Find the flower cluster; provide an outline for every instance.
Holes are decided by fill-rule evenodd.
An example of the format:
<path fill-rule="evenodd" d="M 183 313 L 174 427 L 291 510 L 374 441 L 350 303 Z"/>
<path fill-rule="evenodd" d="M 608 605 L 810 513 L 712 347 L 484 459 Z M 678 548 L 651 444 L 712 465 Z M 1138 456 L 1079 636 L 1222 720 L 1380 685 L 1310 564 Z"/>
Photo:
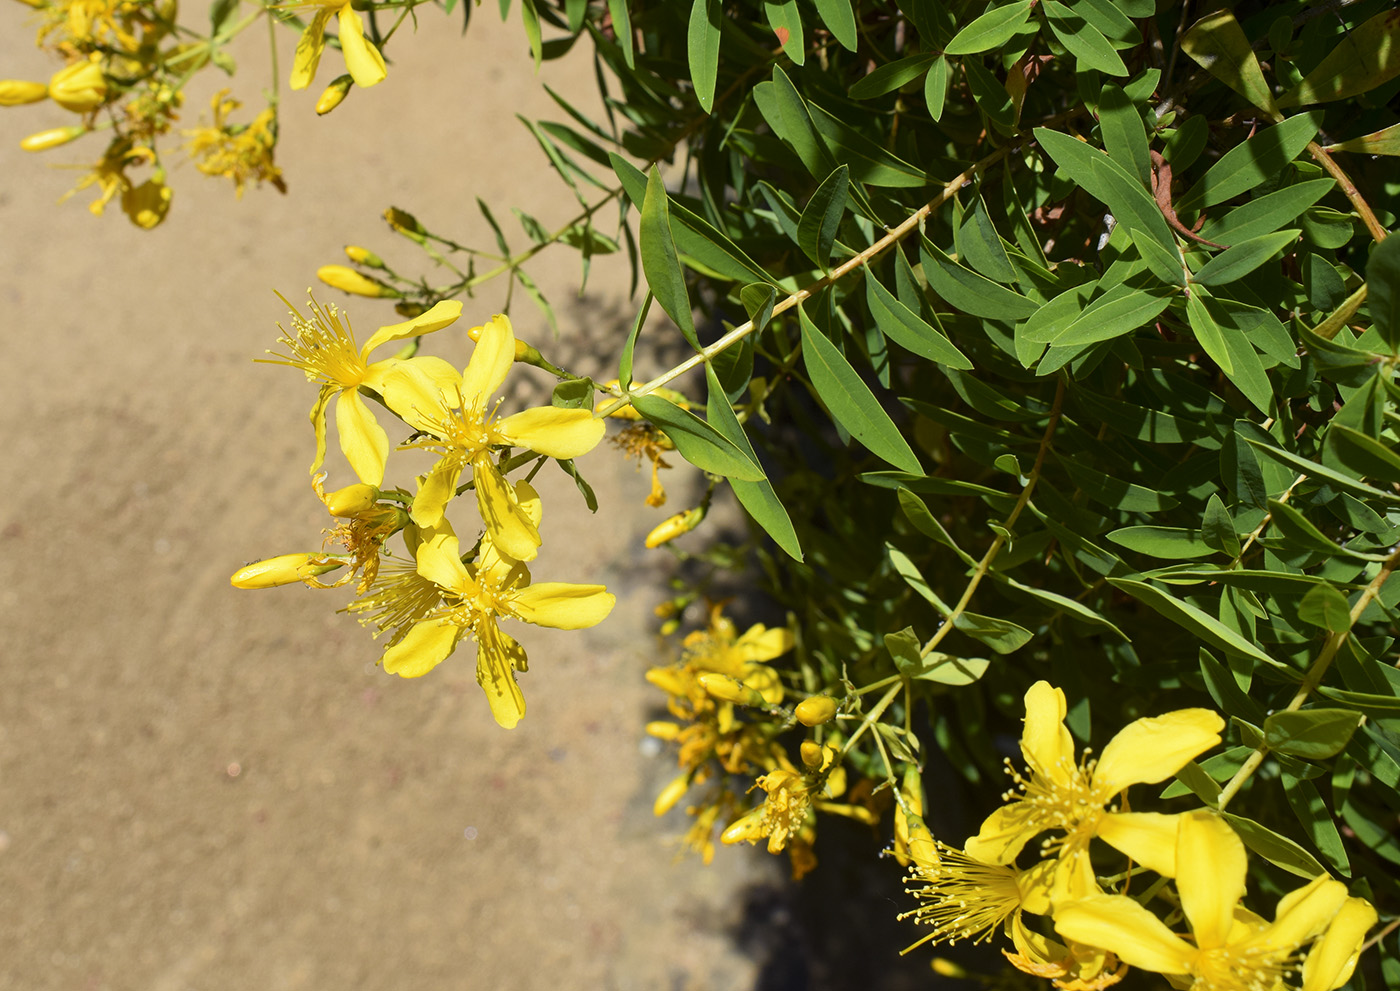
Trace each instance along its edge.
<path fill-rule="evenodd" d="M 461 302 L 443 301 L 406 322 L 382 327 L 360 347 L 344 314 L 311 299 L 308 318 L 295 313 L 280 342 L 284 349 L 265 361 L 297 367 L 319 390 L 310 415 L 314 432 L 313 486 L 337 525 L 326 531 L 326 543 L 344 550 L 284 555 L 244 567 L 232 577 L 234 586 L 257 589 L 298 582 L 319 588 L 341 586 L 358 577 L 358 597 L 347 609 L 389 639 L 382 660 L 385 671 L 405 677 L 423 676 L 451 655 L 465 637 L 477 644 L 477 677 L 499 725 L 513 728 L 524 715 L 526 702 L 514 676 L 527 668 L 525 649 L 498 626 L 502 618 L 569 630 L 593 626 L 607 616 L 616 600 L 602 586 L 532 581 L 526 562 L 538 556 L 541 499 L 528 481 L 510 482 L 505 475 L 518 462 L 573 458 L 590 450 L 601 440 L 605 425 L 588 410 L 540 407 L 501 417 L 495 395 L 510 371 L 517 349 L 511 322 L 501 314 L 471 332 L 477 343 L 469 364 L 461 373 L 444 360 L 429 356 L 369 358 L 382 344 L 420 338 L 451 325 L 461 316 Z M 428 448 L 439 456 L 435 468 L 417 479 L 417 492 L 383 488 L 390 451 L 389 435 L 366 400 L 383 406 L 411 436 L 399 449 Z M 322 486 L 331 405 L 340 448 L 360 482 L 327 494 Z M 466 555 L 447 514 L 457 496 L 472 487 L 483 531 Z M 396 557 L 385 545 L 400 534 L 408 557 Z M 348 570 L 337 582 L 323 582 L 320 577 L 343 567 Z M 516 447 L 534 453 L 512 460 Z"/>
<path fill-rule="evenodd" d="M 1163 782 L 1219 741 L 1223 720 L 1206 709 L 1186 709 L 1132 722 L 1114 737 L 1097 760 L 1076 757 L 1065 723 L 1064 692 L 1041 681 L 1028 690 L 1021 750 L 1027 766 L 1025 774 L 1012 772 L 1017 787 L 960 850 L 937 841 L 921 849 L 910 845 L 909 892 L 922 903 L 905 915 L 934 928 L 922 942 L 984 941 L 1003 931 L 1014 947 L 1003 953 L 1020 971 L 1052 979 L 1057 987 L 1086 991 L 1117 983 L 1131 966 L 1166 975 L 1174 987 L 1210 991 L 1279 991 L 1293 985 L 1305 991 L 1332 991 L 1348 980 L 1376 912 L 1365 899 L 1349 897 L 1345 885 L 1324 875 L 1282 896 L 1272 922 L 1243 906 L 1248 862 L 1244 844 L 1221 815 L 1206 809 L 1173 815 L 1127 811 L 1114 804 L 1130 785 Z M 1094 839 L 1100 839 L 1131 861 L 1129 869 L 1101 882 L 1091 860 Z M 1126 892 L 1143 868 L 1161 878 L 1146 890 L 1155 898 L 1131 897 Z M 1024 868 L 1017 864 L 1030 841 L 1045 834 L 1036 863 Z M 1190 936 L 1184 938 L 1170 926 L 1184 918 Z M 1167 907 L 1165 921 L 1151 908 L 1155 901 Z"/>

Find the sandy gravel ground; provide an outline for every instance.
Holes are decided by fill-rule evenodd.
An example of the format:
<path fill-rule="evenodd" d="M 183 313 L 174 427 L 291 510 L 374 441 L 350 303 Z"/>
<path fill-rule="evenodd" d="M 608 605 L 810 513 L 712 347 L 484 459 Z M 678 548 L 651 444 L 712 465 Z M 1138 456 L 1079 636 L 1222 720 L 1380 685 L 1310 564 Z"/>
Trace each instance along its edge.
<path fill-rule="evenodd" d="M 239 989 L 685 989 L 806 986 L 801 966 L 778 964 L 744 930 L 783 917 L 785 896 L 760 893 L 777 866 L 766 856 L 721 855 L 714 867 L 672 860 L 679 821 L 655 822 L 650 798 L 672 772 L 667 758 L 649 757 L 640 730 L 658 698 L 640 675 L 657 654 L 651 617 L 666 563 L 641 549 L 641 536 L 665 514 L 641 505 L 648 481 L 609 449 L 582 461 L 605 507 L 591 518 L 562 472 L 545 473 L 545 546 L 536 577 L 607 583 L 620 597 L 611 620 L 586 634 L 526 628 L 528 717 L 513 733 L 493 724 L 465 650 L 425 680 L 403 681 L 376 669 L 377 648 L 353 620 L 334 612 L 349 596 L 294 587 L 259 593 L 232 590 L 227 575 L 247 560 L 317 545 L 325 514 L 308 486 L 310 387 L 292 370 L 249 363 L 275 340 L 276 287 L 294 299 L 352 241 L 408 259 L 378 217 L 390 203 L 422 214 L 468 242 L 491 243 L 473 202 L 524 206 L 551 227 L 569 217 L 572 203 L 513 114 L 558 117 L 534 81 L 518 24 L 502 27 L 488 4 L 465 41 L 434 12 L 396 45 L 388 82 L 316 120 L 315 92 L 286 95 L 280 156 L 291 194 L 250 189 L 243 201 L 187 164 L 173 170 L 175 207 L 163 228 L 143 234 L 115 209 L 94 220 L 80 197 L 54 205 L 81 173 L 47 167 L 97 158 L 94 141 L 30 157 L 16 148 L 19 137 L 61 121 L 51 106 L 0 111 L 0 304 L 5 312 L 0 424 L 5 460 L 0 536 L 0 988 L 169 991 Z M 629 317 L 624 264 L 596 263 L 589 301 L 571 302 L 577 256 L 558 250 L 533 268 L 577 342 L 565 354 L 584 372 L 606 369 Z M 8 7 L 2 76 L 43 79 L 53 67 L 33 50 L 20 5 Z M 266 45 L 241 46 L 237 90 L 256 113 Z M 543 75 L 574 96 L 593 91 L 588 62 L 574 58 Z M 385 305 L 348 300 L 360 333 L 396 319 Z M 512 310 L 521 336 L 547 341 L 544 319 L 523 299 Z M 206 113 L 213 77 L 191 90 L 184 125 Z M 470 351 L 464 333 L 437 350 L 460 364 Z M 489 290 L 468 312 L 487 316 L 500 298 Z M 328 52 L 321 82 L 338 72 L 339 55 Z M 284 72 L 294 39 L 281 35 Z"/>

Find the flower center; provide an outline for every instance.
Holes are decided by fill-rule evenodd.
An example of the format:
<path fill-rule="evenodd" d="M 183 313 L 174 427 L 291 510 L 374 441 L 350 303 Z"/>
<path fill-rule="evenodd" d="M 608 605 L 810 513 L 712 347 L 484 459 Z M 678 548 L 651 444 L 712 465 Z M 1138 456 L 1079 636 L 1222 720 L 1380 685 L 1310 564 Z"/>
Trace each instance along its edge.
<path fill-rule="evenodd" d="M 270 351 L 273 359 L 258 359 L 265 362 L 289 365 L 301 369 L 309 381 L 349 388 L 356 388 L 362 380 L 367 369 L 360 355 L 347 319 L 343 322 L 334 304 L 323 307 L 312 298 L 307 304 L 313 318 L 308 320 L 295 313 L 291 317 L 292 330 L 278 340 L 291 352 L 285 355 Z"/>
<path fill-rule="evenodd" d="M 1193 969 L 1196 980 L 1193 991 L 1269 991 L 1279 986 L 1289 970 L 1285 960 L 1262 948 L 1227 944 L 1223 946 L 1200 950 Z"/>

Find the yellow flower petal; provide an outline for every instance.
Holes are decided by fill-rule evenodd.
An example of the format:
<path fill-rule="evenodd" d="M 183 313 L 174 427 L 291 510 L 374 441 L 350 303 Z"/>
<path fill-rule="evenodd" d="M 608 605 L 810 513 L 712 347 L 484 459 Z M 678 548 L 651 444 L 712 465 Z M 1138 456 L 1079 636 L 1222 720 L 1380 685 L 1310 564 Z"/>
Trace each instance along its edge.
<path fill-rule="evenodd" d="M 299 39 L 295 52 L 289 85 L 292 90 L 305 89 L 314 79 L 324 47 L 324 29 L 332 12 L 326 8 L 317 11 Z"/>
<path fill-rule="evenodd" d="M 377 486 L 382 485 L 389 447 L 387 434 L 377 423 L 372 413 L 359 395 L 357 389 L 346 389 L 340 393 L 336 406 L 336 422 L 341 448 L 350 464 L 362 482 Z"/>
<path fill-rule="evenodd" d="M 1309 952 L 1303 966 L 1301 991 L 1332 991 L 1349 981 L 1367 932 L 1379 918 L 1374 907 L 1363 898 L 1348 898 L 1322 936 Z"/>
<path fill-rule="evenodd" d="M 1247 856 L 1243 843 L 1225 821 L 1207 812 L 1183 814 L 1179 824 L 1177 847 L 1177 885 L 1180 901 L 1198 945 L 1203 950 L 1224 946 L 1231 932 L 1236 904 L 1243 898 L 1246 886 Z"/>
<path fill-rule="evenodd" d="M 359 14 L 347 3 L 339 9 L 338 16 L 341 46 L 347 69 L 357 85 L 364 88 L 370 87 L 384 80 L 387 74 L 384 59 L 376 47 L 365 39 L 363 27 Z"/>
<path fill-rule="evenodd" d="M 773 659 L 792 649 L 795 644 L 795 639 L 791 631 L 785 628 L 766 629 L 761 625 L 755 625 L 738 638 L 733 646 L 742 660 L 759 662 Z"/>
<path fill-rule="evenodd" d="M 386 405 L 416 430 L 430 432 L 433 426 L 442 422 L 447 416 L 444 400 L 446 396 L 456 396 L 461 380 L 455 368 L 444 360 L 430 355 L 404 360 L 391 359 L 369 364 L 361 383 L 380 394 Z"/>
<path fill-rule="evenodd" d="M 500 388 L 514 360 L 514 335 L 509 319 L 503 315 L 497 315 L 483 327 L 469 363 L 463 374 L 462 396 L 467 404 L 484 407 L 489 397 Z"/>
<path fill-rule="evenodd" d="M 380 327 L 368 340 L 361 353 L 363 358 L 367 360 L 369 353 L 380 345 L 389 341 L 428 334 L 449 326 L 459 318 L 462 310 L 462 303 L 457 300 L 441 300 L 424 313 L 407 321 Z"/>
<path fill-rule="evenodd" d="M 1108 787 L 1114 795 L 1130 785 L 1138 783 L 1158 783 L 1175 774 L 1190 760 L 1219 743 L 1224 723 L 1218 714 L 1210 710 L 1197 708 L 1173 711 L 1161 716 L 1139 719 L 1125 727 L 1105 747 L 1092 774 L 1096 788 Z"/>
<path fill-rule="evenodd" d="M 519 619 L 545 627 L 570 630 L 591 627 L 602 621 L 611 611 L 615 603 L 615 596 L 605 590 L 605 586 L 575 584 L 556 582 L 544 582 L 527 586 L 514 595 L 510 611 Z"/>
<path fill-rule="evenodd" d="M 1026 714 L 1021 742 L 1022 754 L 1033 768 L 1039 768 L 1058 783 L 1066 783 L 1073 777 L 1076 766 L 1073 743 L 1070 735 L 1062 724 L 1068 709 L 1062 689 L 1052 687 L 1043 680 L 1031 685 L 1024 698 Z"/>
<path fill-rule="evenodd" d="M 1179 816 L 1156 813 L 1106 813 L 1099 821 L 1097 835 L 1112 846 L 1146 868 L 1166 877 L 1176 877 L 1177 849 Z"/>
<path fill-rule="evenodd" d="M 492 543 L 505 555 L 520 561 L 531 561 L 537 556 L 540 539 L 537 528 L 522 506 L 514 489 L 510 486 L 487 456 L 482 456 L 473 462 L 473 476 L 475 483 L 479 509 Z"/>
<path fill-rule="evenodd" d="M 406 678 L 419 677 L 428 673 L 454 651 L 463 630 L 453 624 L 427 620 L 415 624 L 401 641 L 387 649 L 383 657 L 382 665 L 385 671 Z"/>
<path fill-rule="evenodd" d="M 497 434 L 506 443 L 526 448 L 553 458 L 570 459 L 589 452 L 599 443 L 606 431 L 605 423 L 586 409 L 563 409 L 552 407 L 534 407 L 504 418 L 497 424 Z"/>
<path fill-rule="evenodd" d="M 316 453 L 310 472 L 313 476 L 321 467 L 324 462 L 326 450 L 326 410 L 330 400 L 340 390 L 336 384 L 332 383 L 321 386 L 320 390 L 316 401 L 310 413 L 310 419 L 314 429 L 316 444 Z"/>
<path fill-rule="evenodd" d="M 494 718 L 503 728 L 512 729 L 525 714 L 525 702 L 523 694 L 514 678 L 513 670 L 525 670 L 527 662 L 524 650 L 517 642 L 489 623 L 483 625 L 478 647 L 477 680 L 487 696 Z"/>
<path fill-rule="evenodd" d="M 446 505 L 453 497 L 462 471 L 448 459 L 443 459 L 421 481 L 411 509 L 411 519 L 420 527 L 434 527 L 442 520 Z"/>
<path fill-rule="evenodd" d="M 965 846 L 965 852 L 970 858 L 986 864 L 1008 864 L 1013 863 L 1027 842 L 1036 836 L 1043 828 L 1038 819 L 1029 815 L 1028 802 L 1013 802 L 996 810 L 984 820 L 978 834 L 968 840 Z"/>
<path fill-rule="evenodd" d="M 437 527 L 422 532 L 416 556 L 418 574 L 445 589 L 461 595 L 469 584 L 469 575 L 461 560 L 459 542 L 449 523 L 444 519 Z"/>
<path fill-rule="evenodd" d="M 1347 891 L 1345 885 L 1324 875 L 1302 888 L 1290 893 L 1280 900 L 1273 924 L 1249 943 L 1253 946 L 1266 946 L 1280 952 L 1291 953 L 1299 946 L 1323 932 L 1334 919 L 1347 900 Z"/>
<path fill-rule="evenodd" d="M 1054 925 L 1058 934 L 1073 941 L 1108 950 L 1129 965 L 1164 974 L 1188 974 L 1197 954 L 1194 948 L 1171 932 L 1156 916 L 1132 899 L 1122 896 L 1097 895 L 1058 906 L 1054 915 Z"/>

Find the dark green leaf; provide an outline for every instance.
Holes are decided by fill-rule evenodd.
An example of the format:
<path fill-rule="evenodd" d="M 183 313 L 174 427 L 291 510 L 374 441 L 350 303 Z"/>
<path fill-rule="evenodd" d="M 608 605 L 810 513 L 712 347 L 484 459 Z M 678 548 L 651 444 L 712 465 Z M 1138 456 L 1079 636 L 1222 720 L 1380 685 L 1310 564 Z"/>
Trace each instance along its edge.
<path fill-rule="evenodd" d="M 1217 242 L 1235 244 L 1273 232 L 1296 218 L 1334 187 L 1334 180 L 1327 178 L 1295 183 L 1223 212 L 1217 220 L 1208 220 L 1199 233 L 1202 237 Z"/>
<path fill-rule="evenodd" d="M 1350 876 L 1350 862 L 1330 808 L 1312 781 L 1285 773 L 1283 777 L 1283 789 L 1285 797 L 1312 842 L 1334 869 L 1345 876 Z"/>
<path fill-rule="evenodd" d="M 1162 291 L 1136 289 L 1124 284 L 1119 284 L 1091 303 L 1072 322 L 1046 343 L 1060 347 L 1076 346 L 1121 337 L 1154 320 L 1170 302 L 1170 294 Z"/>
<path fill-rule="evenodd" d="M 1169 250 L 1151 237 L 1136 229 L 1132 229 L 1130 233 L 1133 243 L 1153 274 L 1163 282 L 1185 286 L 1188 280 L 1188 275 L 1179 252 Z"/>
<path fill-rule="evenodd" d="M 696 333 L 684 274 L 677 256 L 669 219 L 668 197 L 657 167 L 653 166 L 649 175 L 640 224 L 640 250 L 642 265 L 649 287 L 662 307 L 677 325 L 688 343 L 698 351 L 700 346 Z"/>
<path fill-rule="evenodd" d="M 906 472 L 923 474 L 917 458 L 898 429 L 873 394 L 843 356 L 799 308 L 804 365 L 814 389 L 835 420 L 874 454 Z"/>
<path fill-rule="evenodd" d="M 917 78 L 927 71 L 938 56 L 931 53 L 919 53 L 878 67 L 852 85 L 847 93 L 854 100 L 864 100 L 879 96 L 897 89 Z"/>
<path fill-rule="evenodd" d="M 692 0 L 689 22 L 687 43 L 690 72 L 696 95 L 702 109 L 709 113 L 712 109 L 717 75 L 721 36 L 720 27 L 723 16 L 721 0 Z"/>
<path fill-rule="evenodd" d="M 1178 212 L 1200 209 L 1224 202 L 1275 177 L 1296 158 L 1316 134 L 1321 122 L 1321 113 L 1297 115 L 1261 131 L 1229 151 L 1209 169 L 1199 182 L 1175 203 Z"/>
<path fill-rule="evenodd" d="M 958 369 L 971 369 L 974 365 L 945 337 L 897 299 L 876 279 L 873 273 L 867 271 L 867 305 L 879 329 L 888 337 L 916 354 Z"/>
<path fill-rule="evenodd" d="M 1268 504 L 1273 518 L 1273 525 L 1292 543 L 1309 551 L 1335 556 L 1343 556 L 1366 560 L 1383 560 L 1387 555 L 1362 553 L 1343 546 L 1330 539 L 1298 510 L 1290 504 L 1271 499 Z"/>
<path fill-rule="evenodd" d="M 619 382 L 624 391 L 631 388 L 635 346 L 641 329 L 647 317 L 655 294 L 648 292 L 622 349 L 619 365 Z"/>
<path fill-rule="evenodd" d="M 803 24 L 796 0 L 764 0 L 763 5 L 768 22 L 778 39 L 784 53 L 794 63 L 799 66 L 804 64 L 806 51 Z"/>
<path fill-rule="evenodd" d="M 1326 57 L 1311 70 L 1298 86 L 1278 101 L 1280 107 L 1336 101 L 1361 94 L 1379 86 L 1400 74 L 1400 22 L 1393 9 L 1377 14 L 1361 24 L 1341 33 L 1339 42 Z"/>
<path fill-rule="evenodd" d="M 1209 13 L 1196 22 L 1181 39 L 1181 49 L 1213 75 L 1271 116 L 1276 115 L 1277 110 L 1272 94 L 1250 42 L 1231 10 L 1225 9 Z"/>
<path fill-rule="evenodd" d="M 1307 709 L 1279 711 L 1267 717 L 1263 726 L 1266 742 L 1272 751 L 1309 760 L 1323 760 L 1334 756 L 1344 750 L 1360 722 L 1361 714 L 1350 709 Z"/>
<path fill-rule="evenodd" d="M 634 69 L 634 46 L 627 0 L 608 0 L 608 7 L 612 22 L 615 35 L 622 50 L 626 64 L 629 69 Z"/>
<path fill-rule="evenodd" d="M 824 25 L 843 47 L 852 52 L 856 50 L 858 42 L 857 28 L 851 0 L 813 0 Z"/>
<path fill-rule="evenodd" d="M 1328 443 L 1342 465 L 1364 476 L 1392 483 L 1400 483 L 1400 457 L 1392 447 L 1342 424 L 1334 422 L 1329 428 L 1327 434 Z"/>
<path fill-rule="evenodd" d="M 1145 188 L 1150 184 L 1151 165 L 1147 138 L 1139 111 L 1117 83 L 1105 84 L 1100 96 L 1098 109 L 1104 145 L 1109 157 L 1130 174 L 1137 177 Z"/>
<path fill-rule="evenodd" d="M 1236 281 L 1251 272 L 1296 239 L 1301 232 L 1299 229 L 1287 229 L 1241 241 L 1213 257 L 1192 278 L 1193 282 L 1205 285 L 1223 285 Z"/>
<path fill-rule="evenodd" d="M 955 617 L 954 628 L 978 640 L 999 653 L 1006 654 L 1013 652 L 1026 644 L 1033 636 L 1031 631 L 1004 619 L 964 612 Z"/>
<path fill-rule="evenodd" d="M 693 414 L 654 394 L 634 396 L 631 403 L 644 417 L 664 430 L 675 445 L 678 452 L 690 463 L 703 470 L 732 479 L 755 482 L 765 479 L 763 471 L 755 462 L 712 426 Z"/>
<path fill-rule="evenodd" d="M 596 513 L 598 509 L 598 503 L 595 493 L 589 484 L 578 471 L 572 459 L 552 459 L 568 474 L 572 477 L 577 488 L 584 498 L 586 505 L 590 512 Z"/>
<path fill-rule="evenodd" d="M 1223 811 L 1222 816 L 1234 829 L 1246 846 L 1265 860 L 1289 872 L 1309 880 L 1326 873 L 1325 868 L 1300 845 L 1252 820 Z"/>
<path fill-rule="evenodd" d="M 1107 581 L 1138 599 L 1168 619 L 1204 640 L 1230 653 L 1275 667 L 1283 666 L 1250 642 L 1189 602 L 1177 599 L 1151 585 L 1136 580 L 1108 577 Z"/>
<path fill-rule="evenodd" d="M 1018 0 L 1012 3 L 990 9 L 961 29 L 943 49 L 947 55 L 960 55 L 975 54 L 1000 48 L 1025 26 L 1029 20 L 1033 4 L 1030 0 Z"/>
<path fill-rule="evenodd" d="M 1061 43 L 1077 59 L 1081 69 L 1094 69 L 1112 76 L 1128 76 L 1128 71 L 1120 56 L 1104 36 L 1082 17 L 1056 0 L 1044 0 L 1042 6 L 1052 31 Z"/>
<path fill-rule="evenodd" d="M 914 526 L 920 532 L 952 550 L 968 565 L 976 567 L 977 561 L 961 549 L 938 521 L 932 515 L 923 501 L 910 490 L 901 486 L 897 491 L 900 507 L 906 517 Z"/>
<path fill-rule="evenodd" d="M 1308 591 L 1301 600 L 1298 610 L 1298 618 L 1305 622 L 1318 626 L 1333 632 L 1343 632 L 1351 628 L 1350 607 L 1345 596 L 1329 584 L 1319 584 Z"/>
<path fill-rule="evenodd" d="M 1400 239 L 1386 238 L 1372 250 L 1366 269 L 1367 286 L 1369 291 L 1367 305 L 1374 327 L 1393 352 L 1400 352 Z"/>
<path fill-rule="evenodd" d="M 925 238 L 921 238 L 921 251 L 925 274 L 935 292 L 949 304 L 970 315 L 1012 321 L 1023 319 L 1034 314 L 1039 307 L 1029 299 L 957 264 Z"/>
<path fill-rule="evenodd" d="M 1217 550 L 1209 545 L 1201 532 L 1176 528 L 1152 526 L 1133 526 L 1109 532 L 1106 537 L 1115 543 L 1134 551 L 1153 557 L 1170 560 L 1183 560 L 1210 556 Z"/>
<path fill-rule="evenodd" d="M 925 79 L 924 96 L 930 115 L 935 122 L 941 120 L 951 74 L 948 60 L 940 55 L 931 66 Z"/>
<path fill-rule="evenodd" d="M 832 247 L 846 207 L 849 182 L 849 168 L 843 164 L 826 178 L 813 195 L 798 221 L 798 245 L 824 273 L 829 270 Z"/>

